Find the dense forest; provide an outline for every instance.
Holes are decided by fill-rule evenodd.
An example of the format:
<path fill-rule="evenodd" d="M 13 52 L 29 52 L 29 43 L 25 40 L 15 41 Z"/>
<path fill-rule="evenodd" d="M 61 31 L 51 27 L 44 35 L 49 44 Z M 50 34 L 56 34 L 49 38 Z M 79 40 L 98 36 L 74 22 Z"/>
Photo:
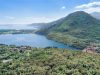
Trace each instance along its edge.
<path fill-rule="evenodd" d="M 74 50 L 75 51 L 71 50 L 64 49 L 52 48 L 49 47 L 45 48 L 34 48 L 27 46 L 19 46 L 9 45 L 11 46 L 5 45 L 0 45 L 0 75 L 100 75 L 100 54 L 91 54 L 80 51 Z"/>

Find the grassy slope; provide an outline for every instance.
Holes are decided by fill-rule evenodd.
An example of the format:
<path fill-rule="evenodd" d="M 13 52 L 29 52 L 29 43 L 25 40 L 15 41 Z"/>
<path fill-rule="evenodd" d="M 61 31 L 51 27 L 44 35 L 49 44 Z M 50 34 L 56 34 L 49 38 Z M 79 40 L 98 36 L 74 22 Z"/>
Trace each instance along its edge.
<path fill-rule="evenodd" d="M 62 49 L 50 48 L 40 49 L 42 48 L 32 48 L 30 49 L 26 48 L 25 51 L 24 51 L 20 53 L 20 51 L 18 50 L 14 51 L 14 49 L 17 47 L 5 46 L 0 46 L 0 75 L 100 75 L 100 55 L 91 54 L 85 53 L 80 52 L 82 51 L 74 51 Z M 13 60 L 5 63 L 2 62 L 2 61 L 11 59 Z"/>

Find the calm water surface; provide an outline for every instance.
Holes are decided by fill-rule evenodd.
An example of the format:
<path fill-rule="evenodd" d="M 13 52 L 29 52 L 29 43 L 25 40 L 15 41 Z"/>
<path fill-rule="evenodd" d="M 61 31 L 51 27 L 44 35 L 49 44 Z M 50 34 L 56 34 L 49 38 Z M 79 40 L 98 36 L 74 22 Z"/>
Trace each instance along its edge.
<path fill-rule="evenodd" d="M 0 35 L 0 44 L 14 45 L 20 46 L 21 45 L 25 45 L 35 47 L 45 48 L 46 47 L 55 47 L 62 48 L 73 49 L 75 48 L 70 47 L 67 45 L 65 45 L 61 43 L 56 42 L 52 40 L 47 39 L 46 37 L 41 35 L 35 34 L 2 34 L 4 35 Z"/>

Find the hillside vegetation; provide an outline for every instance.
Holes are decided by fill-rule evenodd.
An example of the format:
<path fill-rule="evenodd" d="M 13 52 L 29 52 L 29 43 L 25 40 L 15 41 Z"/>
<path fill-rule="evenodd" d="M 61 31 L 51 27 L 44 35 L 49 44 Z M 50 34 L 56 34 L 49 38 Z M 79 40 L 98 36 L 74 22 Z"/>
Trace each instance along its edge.
<path fill-rule="evenodd" d="M 75 51 L 63 49 L 51 48 L 47 47 L 49 48 L 43 48 L 45 49 L 39 48 L 34 48 L 27 46 L 22 46 L 18 47 L 14 46 L 0 45 L 0 75 L 100 75 L 100 55 L 98 54 L 92 54 L 84 53 L 80 51 Z"/>
<path fill-rule="evenodd" d="M 49 38 L 59 42 L 61 42 L 65 44 L 68 44 L 72 46 L 80 49 L 84 49 L 86 46 L 90 44 L 90 42 L 93 42 L 100 43 L 100 20 L 98 20 L 90 15 L 90 14 L 87 13 L 82 11 L 78 11 L 70 14 L 66 17 L 64 17 L 64 18 L 57 21 L 53 22 L 54 26 L 53 24 L 52 26 L 47 28 L 48 29 L 40 30 L 40 32 L 46 34 L 48 37 Z"/>

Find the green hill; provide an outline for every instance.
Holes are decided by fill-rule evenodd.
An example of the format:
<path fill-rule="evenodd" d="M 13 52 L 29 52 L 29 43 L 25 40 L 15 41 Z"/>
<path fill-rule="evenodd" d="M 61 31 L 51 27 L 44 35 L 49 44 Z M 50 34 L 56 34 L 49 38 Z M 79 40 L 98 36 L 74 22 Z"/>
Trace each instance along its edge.
<path fill-rule="evenodd" d="M 48 29 L 41 30 L 42 33 L 47 33 L 45 34 L 49 37 L 47 38 L 53 39 L 59 42 L 65 43 L 66 44 L 70 44 L 70 45 L 75 47 L 81 49 L 85 48 L 90 42 L 96 42 L 100 43 L 100 20 L 97 20 L 97 19 L 93 17 L 89 14 L 83 11 L 79 11 L 72 13 L 68 15 L 68 16 L 61 19 L 57 21 L 51 23 L 55 25 L 51 25 L 53 26 L 46 28 Z"/>

